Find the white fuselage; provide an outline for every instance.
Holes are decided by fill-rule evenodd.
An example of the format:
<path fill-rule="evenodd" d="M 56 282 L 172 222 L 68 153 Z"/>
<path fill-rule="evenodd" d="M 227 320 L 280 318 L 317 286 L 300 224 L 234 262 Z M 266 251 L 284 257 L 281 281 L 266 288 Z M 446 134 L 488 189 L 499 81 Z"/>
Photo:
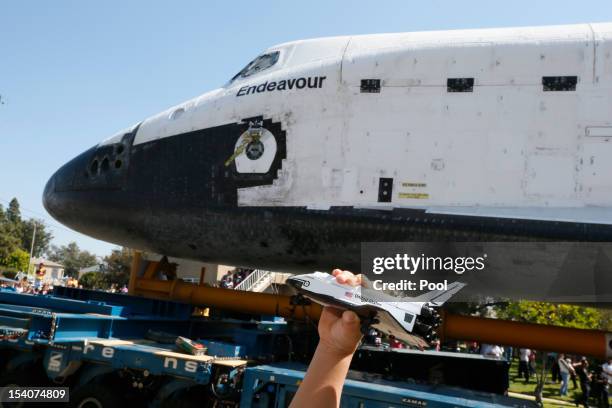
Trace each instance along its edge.
<path fill-rule="evenodd" d="M 266 51 L 281 51 L 278 63 L 267 70 L 236 81 L 143 121 L 136 136 L 135 145 L 200 129 L 234 122 L 260 115 L 281 122 L 287 133 L 287 156 L 274 184 L 240 189 L 238 196 L 238 206 L 302 206 L 318 209 L 340 206 L 391 208 L 403 207 L 436 209 L 440 211 L 514 216 L 523 212 L 525 218 L 568 218 L 563 209 L 612 206 L 612 23 L 565 26 L 387 34 L 317 39 L 282 44 Z M 577 76 L 577 85 L 574 91 L 543 91 L 544 76 Z M 448 92 L 448 78 L 474 78 L 473 92 Z M 605 213 L 595 209 L 580 216 L 575 210 L 569 220 L 608 222 Z M 391 178 L 393 184 L 391 201 L 379 201 L 379 178 Z M 380 93 L 363 93 L 360 89 L 362 79 L 380 79 Z M 551 209 L 548 217 L 537 208 Z"/>

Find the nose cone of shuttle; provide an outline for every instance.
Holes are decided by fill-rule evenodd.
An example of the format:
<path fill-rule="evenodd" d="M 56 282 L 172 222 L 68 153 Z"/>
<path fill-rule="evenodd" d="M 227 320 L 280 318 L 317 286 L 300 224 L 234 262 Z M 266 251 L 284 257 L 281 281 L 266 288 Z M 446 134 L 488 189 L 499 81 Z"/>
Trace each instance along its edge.
<path fill-rule="evenodd" d="M 43 195 L 43 202 L 44 206 L 51 216 L 61 223 L 75 230 L 99 239 L 111 240 L 116 232 L 114 223 L 119 220 L 122 199 L 121 192 L 125 185 L 126 178 L 123 164 L 119 170 L 110 164 L 120 159 L 112 157 L 112 148 L 97 146 L 84 152 L 68 162 L 56 171 L 47 182 Z"/>
<path fill-rule="evenodd" d="M 76 219 L 87 215 L 88 209 L 93 209 L 90 201 L 90 197 L 83 193 L 84 181 L 78 178 L 86 179 L 86 163 L 91 152 L 90 149 L 65 164 L 52 175 L 45 186 L 43 194 L 43 204 L 48 213 L 58 221 L 73 228 L 78 229 L 74 223 Z"/>
<path fill-rule="evenodd" d="M 134 235 L 125 233 L 135 229 L 133 224 L 139 224 L 139 210 L 143 203 L 139 194 L 132 194 L 129 173 L 132 145 L 138 125 L 136 125 L 117 133 L 117 134 L 80 154 L 65 164 L 54 173 L 48 181 L 43 192 L 43 203 L 47 211 L 59 222 L 77 231 L 95 238 L 119 244 L 136 246 L 141 241 L 134 241 Z"/>
<path fill-rule="evenodd" d="M 56 215 L 58 210 L 57 200 L 57 196 L 55 194 L 55 173 L 47 182 L 44 189 L 43 194 L 43 204 L 48 213 L 56 219 L 59 219 Z"/>

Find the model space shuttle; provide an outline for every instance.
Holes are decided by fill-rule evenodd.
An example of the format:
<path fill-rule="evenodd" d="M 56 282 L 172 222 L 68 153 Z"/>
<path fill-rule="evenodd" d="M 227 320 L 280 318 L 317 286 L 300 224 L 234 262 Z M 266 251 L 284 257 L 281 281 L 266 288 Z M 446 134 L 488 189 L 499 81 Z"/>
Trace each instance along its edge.
<path fill-rule="evenodd" d="M 501 241 L 553 240 L 608 242 L 612 240 L 612 23 L 577 25 L 363 35 L 300 40 L 266 48 L 221 87 L 137 122 L 76 156 L 52 175 L 44 190 L 44 206 L 55 219 L 76 231 L 120 245 L 181 258 L 299 273 L 341 267 L 358 273 L 362 242 Z M 568 285 L 569 296 L 576 285 Z"/>
<path fill-rule="evenodd" d="M 354 311 L 362 319 L 362 328 L 372 327 L 388 335 L 393 335 L 398 339 L 418 348 L 428 347 L 430 341 L 437 337 L 435 330 L 441 323 L 441 319 L 435 308 L 439 307 L 465 286 L 462 282 L 455 282 L 448 285 L 446 290 L 436 290 L 414 297 L 394 297 L 379 291 L 360 286 L 354 286 L 338 283 L 335 277 L 327 273 L 319 272 L 294 276 L 288 279 L 287 283 L 304 297 L 325 306 L 330 306 L 341 309 Z"/>

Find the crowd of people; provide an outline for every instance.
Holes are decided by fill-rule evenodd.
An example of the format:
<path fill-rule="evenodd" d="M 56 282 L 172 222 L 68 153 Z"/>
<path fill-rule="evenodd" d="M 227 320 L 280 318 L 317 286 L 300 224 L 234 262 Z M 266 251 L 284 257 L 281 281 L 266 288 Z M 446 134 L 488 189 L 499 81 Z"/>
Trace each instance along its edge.
<path fill-rule="evenodd" d="M 114 283 L 113 283 L 107 291 L 107 292 L 112 293 L 116 293 L 127 294 L 128 292 L 128 288 L 125 284 L 120 287 L 118 284 Z"/>
<path fill-rule="evenodd" d="M 45 295 L 50 293 L 53 289 L 53 283 L 46 279 L 46 266 L 41 262 L 36 268 L 34 272 L 34 276 L 31 280 L 25 273 L 21 272 L 17 274 L 16 279 L 4 279 L 0 284 L 0 288 L 7 290 L 12 290 L 18 293 L 35 294 L 41 294 Z M 62 284 L 69 287 L 81 287 L 75 278 L 70 277 Z"/>
<path fill-rule="evenodd" d="M 229 289 L 234 289 L 250 275 L 254 270 L 246 268 L 237 268 L 229 271 L 223 276 L 219 282 L 219 287 Z"/>
<path fill-rule="evenodd" d="M 608 359 L 604 364 L 596 365 L 594 369 L 590 369 L 589 360 L 585 357 L 570 356 L 562 353 L 549 352 L 547 356 L 546 366 L 546 376 L 551 375 L 550 381 L 559 384 L 559 396 L 567 396 L 569 391 L 569 382 L 572 382 L 574 390 L 580 390 L 578 397 L 575 401 L 576 405 L 582 405 L 587 408 L 591 399 L 595 401 L 598 407 L 609 408 L 609 389 L 612 384 L 612 359 Z M 529 383 L 531 378 L 536 375 L 538 355 L 536 351 L 526 348 L 519 348 L 516 354 L 518 362 L 517 378 L 523 378 L 525 383 Z M 507 360 L 512 363 L 514 359 L 513 349 L 492 345 L 482 345 L 478 347 L 477 343 L 472 343 L 469 352 L 478 352 L 489 357 Z"/>
<path fill-rule="evenodd" d="M 608 359 L 604 364 L 597 365 L 591 370 L 588 358 L 571 356 L 561 353 L 551 353 L 547 353 L 546 374 L 550 374 L 552 383 L 559 383 L 559 396 L 568 396 L 570 380 L 573 385 L 573 390 L 580 391 L 576 400 L 576 405 L 582 405 L 588 408 L 588 402 L 592 400 L 600 407 L 609 408 L 609 390 L 612 385 L 612 359 Z M 527 348 L 520 348 L 516 351 L 511 347 L 503 347 L 498 345 L 482 344 L 475 342 L 469 342 L 464 345 L 450 344 L 444 349 L 451 351 L 460 351 L 475 354 L 479 354 L 491 358 L 507 360 L 512 363 L 516 356 L 518 363 L 517 378 L 522 378 L 526 384 L 536 375 L 538 352 Z M 364 344 L 376 347 L 395 349 L 407 349 L 408 345 L 392 336 L 385 336 L 375 329 L 371 327 L 364 337 Z M 440 341 L 433 341 L 431 350 L 440 350 Z"/>
<path fill-rule="evenodd" d="M 0 282 L 0 288 L 7 290 L 12 290 L 18 293 L 35 294 L 50 294 L 54 287 L 53 283 L 47 282 L 43 282 L 35 279 L 31 282 L 26 275 L 14 281 L 7 280 Z M 61 286 L 83 289 L 83 287 L 76 278 L 70 277 L 65 280 L 66 281 L 60 283 Z M 128 293 L 128 289 L 126 285 L 112 284 L 110 288 L 105 292 L 126 294 Z"/>
<path fill-rule="evenodd" d="M 547 366 L 550 368 L 551 382 L 560 384 L 559 393 L 560 396 L 567 396 L 569 389 L 569 382 L 572 381 L 573 389 L 578 389 L 578 383 L 580 387 L 580 396 L 576 401 L 577 405 L 581 404 L 587 408 L 588 402 L 592 396 L 597 402 L 598 406 L 608 407 L 609 389 L 612 379 L 612 360 L 608 360 L 606 363 L 596 366 L 594 370 L 589 369 L 589 360 L 585 357 L 576 358 L 562 353 L 554 353 L 552 352 L 547 355 Z M 519 378 L 524 378 L 525 383 L 529 382 L 531 376 L 535 375 L 536 365 L 536 351 L 525 348 L 520 348 L 518 358 L 519 358 L 518 375 Z"/>
<path fill-rule="evenodd" d="M 41 283 L 37 282 L 31 283 L 26 276 L 14 282 L 3 281 L 0 285 L 1 288 L 7 290 L 12 290 L 18 293 L 35 294 L 47 294 L 51 292 L 53 288 L 52 284 L 46 283 Z"/>
<path fill-rule="evenodd" d="M 576 405 L 589 406 L 589 401 L 594 400 L 598 407 L 609 408 L 609 390 L 612 383 L 612 359 L 608 359 L 605 363 L 596 366 L 591 370 L 589 360 L 585 357 L 570 356 L 562 353 L 549 352 L 547 356 L 546 366 L 546 377 L 550 372 L 551 382 L 559 384 L 559 396 L 567 396 L 569 391 L 569 382 L 572 382 L 574 390 L 580 390 L 578 397 L 575 401 Z M 518 363 L 517 378 L 523 378 L 525 383 L 529 383 L 531 377 L 536 374 L 537 364 L 537 351 L 526 348 L 520 348 L 517 353 Z M 480 345 L 480 353 L 493 358 L 505 359 L 512 362 L 514 357 L 511 348 L 505 349 L 499 346 Z"/>
<path fill-rule="evenodd" d="M 409 349 L 410 347 L 408 344 L 398 339 L 393 335 L 385 335 L 374 328 L 370 328 L 364 337 L 363 343 L 370 346 L 385 348 L 386 347 L 393 349 Z M 440 350 L 440 340 L 435 340 L 431 342 L 431 349 L 438 351 Z"/>
<path fill-rule="evenodd" d="M 612 382 L 612 359 L 608 359 L 604 364 L 596 365 L 591 370 L 589 360 L 585 357 L 573 358 L 562 353 L 549 353 L 549 363 L 551 367 L 552 382 L 560 383 L 560 395 L 565 397 L 568 393 L 570 379 L 573 385 L 573 389 L 577 389 L 579 383 L 580 389 L 580 397 L 576 400 L 576 404 L 588 407 L 591 398 L 596 401 L 598 407 L 609 408 L 609 389 Z"/>
<path fill-rule="evenodd" d="M 39 294 L 43 295 L 50 294 L 54 287 L 52 283 L 43 281 L 36 278 L 31 282 L 26 275 L 14 281 L 5 280 L 0 283 L 0 288 L 14 291 L 18 293 L 33 294 Z M 75 278 L 69 278 L 61 285 L 68 287 L 83 288 Z"/>

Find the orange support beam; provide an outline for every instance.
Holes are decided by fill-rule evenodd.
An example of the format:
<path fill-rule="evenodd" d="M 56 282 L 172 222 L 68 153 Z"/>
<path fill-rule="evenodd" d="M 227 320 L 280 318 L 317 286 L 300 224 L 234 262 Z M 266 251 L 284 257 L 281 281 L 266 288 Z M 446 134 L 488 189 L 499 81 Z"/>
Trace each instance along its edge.
<path fill-rule="evenodd" d="M 199 280 L 199 285 L 202 285 L 205 281 L 206 267 L 201 267 L 201 270 Z"/>
<path fill-rule="evenodd" d="M 167 281 L 137 278 L 135 289 L 135 293 L 147 297 L 175 300 L 201 306 L 209 306 L 231 311 L 253 314 L 272 315 L 298 319 L 308 318 L 316 320 L 320 317 L 321 306 L 317 304 L 305 305 L 291 305 L 291 297 L 279 295 L 210 287 L 192 284 L 178 280 Z"/>
<path fill-rule="evenodd" d="M 533 348 L 537 350 L 564 352 L 573 354 L 588 355 L 602 359 L 612 356 L 612 334 L 601 331 L 576 329 L 501 320 L 449 314 L 445 314 L 442 325 L 439 330 L 443 339 L 471 340 L 489 344 L 494 344 Z M 303 305 L 293 305 L 289 296 L 241 291 L 195 285 L 177 280 L 165 281 L 141 278 L 136 278 L 135 293 L 147 297 L 175 300 L 201 306 L 203 305 L 233 311 L 252 314 L 273 315 L 296 319 L 308 318 L 314 320 L 319 318 L 322 308 L 319 304 Z"/>
<path fill-rule="evenodd" d="M 128 293 L 133 295 L 135 292 L 137 276 L 141 264 L 142 258 L 142 254 L 138 251 L 134 251 L 133 254 L 130 271 L 130 276 L 128 286 Z"/>
<path fill-rule="evenodd" d="M 446 314 L 443 318 L 443 323 L 440 329 L 441 335 L 445 338 L 478 341 L 483 343 L 504 345 L 529 348 L 537 350 L 562 352 L 581 355 L 587 355 L 603 359 L 612 357 L 612 335 L 603 331 L 567 328 L 556 326 L 535 324 L 495 319 L 450 314 Z"/>
<path fill-rule="evenodd" d="M 152 261 L 148 261 L 146 268 L 143 275 L 143 278 L 148 279 L 152 279 L 156 278 L 156 276 L 160 269 L 160 262 Z"/>

